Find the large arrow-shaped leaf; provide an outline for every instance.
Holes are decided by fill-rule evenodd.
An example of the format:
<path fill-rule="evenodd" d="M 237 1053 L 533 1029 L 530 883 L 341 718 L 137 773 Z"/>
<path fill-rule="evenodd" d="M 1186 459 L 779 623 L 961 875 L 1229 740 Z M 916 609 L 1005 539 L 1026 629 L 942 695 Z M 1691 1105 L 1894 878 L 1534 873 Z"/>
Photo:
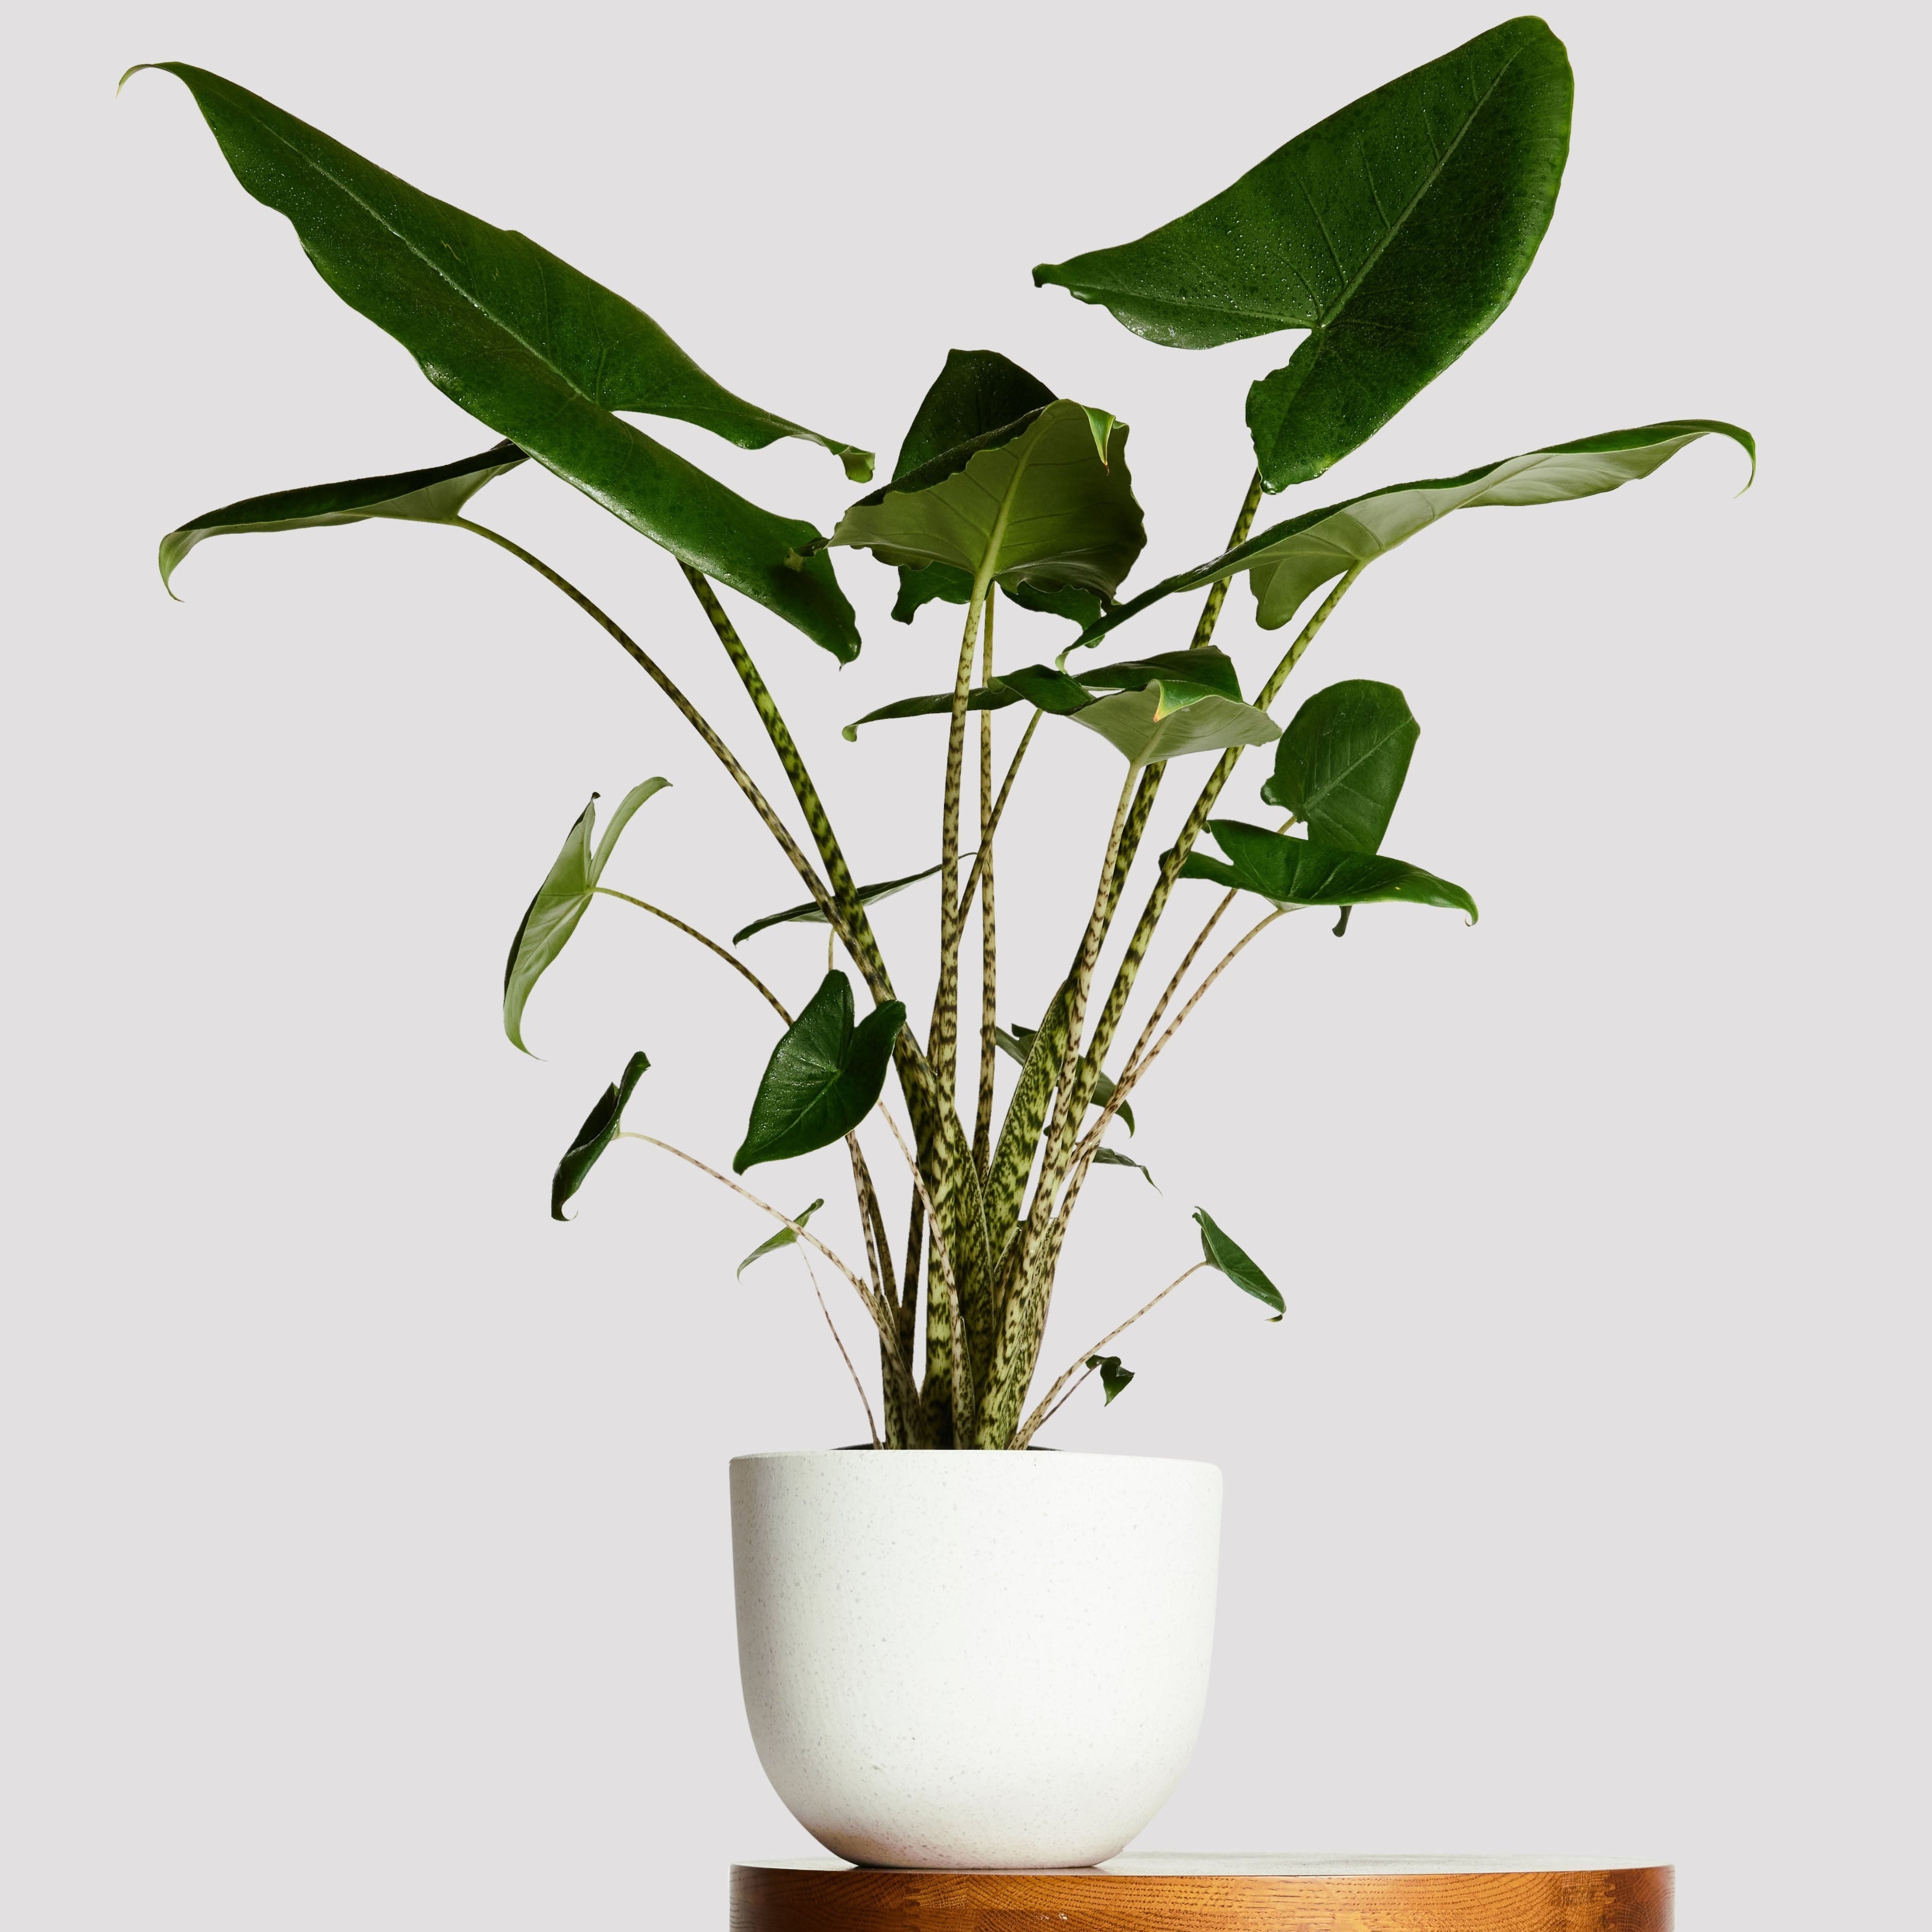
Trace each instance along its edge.
<path fill-rule="evenodd" d="M 520 1032 L 524 1009 L 536 981 L 562 951 L 588 907 L 622 829 L 644 802 L 670 783 L 667 778 L 654 776 L 629 790 L 616 808 L 601 841 L 592 849 L 596 793 L 574 823 L 559 855 L 533 898 L 514 938 L 505 972 L 503 1019 L 507 1036 L 520 1049 L 528 1052 Z"/>
<path fill-rule="evenodd" d="M 830 543 L 871 549 L 881 561 L 903 567 L 943 563 L 982 584 L 1034 584 L 1051 589 L 1075 585 L 1109 599 L 1146 542 L 1142 512 L 1133 497 L 1125 454 L 1127 429 L 1106 416 L 1063 399 L 971 446 L 950 452 L 854 505 L 839 522 Z"/>
<path fill-rule="evenodd" d="M 1313 694 L 1300 709 L 1277 744 L 1274 771 L 1262 788 L 1262 800 L 1295 813 L 1318 842 L 1346 850 L 1371 854 L 1378 850 L 1402 788 L 1420 730 L 1402 692 L 1392 685 L 1358 679 L 1339 682 Z"/>
<path fill-rule="evenodd" d="M 1691 442 L 1713 433 L 1734 440 L 1755 460 L 1755 442 L 1749 431 L 1712 419 L 1679 419 L 1597 435 L 1478 466 L 1452 478 L 1399 484 L 1305 513 L 1262 532 L 1208 563 L 1163 580 L 1110 613 L 1076 642 L 1088 645 L 1161 598 L 1245 572 L 1251 572 L 1260 626 L 1273 630 L 1288 624 L 1316 588 L 1350 569 L 1366 566 L 1455 510 L 1484 507 L 1528 506 L 1582 499 L 1648 476 Z"/>
<path fill-rule="evenodd" d="M 745 1140 L 733 1159 L 734 1172 L 742 1173 L 754 1164 L 800 1156 L 836 1142 L 861 1124 L 879 1098 L 906 1010 L 902 1003 L 890 1000 L 875 1007 L 855 1028 L 851 983 L 842 972 L 832 971 L 774 1049 L 755 1096 Z"/>
<path fill-rule="evenodd" d="M 196 517 L 164 536 L 160 544 L 159 565 L 164 585 L 170 589 L 174 571 L 194 546 L 208 537 L 347 524 L 374 518 L 448 524 L 456 519 L 470 499 L 484 485 L 525 460 L 525 453 L 507 441 L 476 456 L 434 468 L 302 488 L 246 499 Z"/>
<path fill-rule="evenodd" d="M 1414 866 L 1381 855 L 1348 850 L 1232 820 L 1214 820 L 1207 827 L 1228 857 L 1225 862 L 1196 850 L 1184 861 L 1180 877 L 1207 880 L 1229 887 L 1253 892 L 1282 907 L 1320 905 L 1341 906 L 1380 902 L 1402 902 L 1463 910 L 1473 925 L 1478 916 L 1474 901 L 1464 889 Z"/>
<path fill-rule="evenodd" d="M 1218 196 L 1138 241 L 1034 269 L 1035 283 L 1064 285 L 1081 300 L 1105 304 L 1130 330 L 1167 345 L 1199 349 L 1288 328 L 1310 332 L 1288 364 L 1250 388 L 1246 415 L 1263 479 L 1271 490 L 1311 478 L 1361 444 L 1466 350 L 1502 314 L 1531 263 L 1552 214 L 1570 138 L 1572 76 L 1562 45 L 1539 19 L 1508 21 L 1361 98 L 1288 142 Z"/>
<path fill-rule="evenodd" d="M 770 607 L 843 660 L 857 654 L 853 615 L 809 524 L 762 510 L 611 412 L 619 410 L 681 418 L 750 448 L 791 434 L 826 440 L 733 396 L 703 373 L 647 315 L 518 232 L 498 229 L 418 190 L 260 97 L 204 69 L 172 62 L 158 64 L 188 85 L 238 179 L 250 195 L 290 219 L 312 263 L 340 297 L 408 348 L 432 383 L 466 410 L 691 566 Z M 848 446 L 831 442 L 857 481 L 870 475 L 870 458 Z"/>

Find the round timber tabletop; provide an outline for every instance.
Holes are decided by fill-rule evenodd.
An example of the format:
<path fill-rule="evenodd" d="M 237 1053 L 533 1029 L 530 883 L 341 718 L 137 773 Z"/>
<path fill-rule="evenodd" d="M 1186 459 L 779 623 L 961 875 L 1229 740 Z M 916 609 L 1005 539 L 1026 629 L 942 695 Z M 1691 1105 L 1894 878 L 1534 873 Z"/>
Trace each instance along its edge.
<path fill-rule="evenodd" d="M 830 1859 L 761 1862 L 732 1867 L 730 1932 L 1021 1932 L 1021 1928 L 1052 1928 L 1057 1932 L 1672 1932 L 1673 1869 L 1667 1865 L 1546 1864 L 1532 1859 L 1436 1857 L 1125 1856 L 1088 1870 L 1008 1873 L 860 1869 Z"/>

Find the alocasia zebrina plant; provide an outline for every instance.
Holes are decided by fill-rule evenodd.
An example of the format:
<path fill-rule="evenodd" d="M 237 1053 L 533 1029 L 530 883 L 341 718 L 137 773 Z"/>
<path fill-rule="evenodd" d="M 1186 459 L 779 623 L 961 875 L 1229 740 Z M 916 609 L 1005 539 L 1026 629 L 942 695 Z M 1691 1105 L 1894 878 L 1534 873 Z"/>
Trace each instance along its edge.
<path fill-rule="evenodd" d="M 830 534 L 748 502 L 626 418 L 668 416 L 752 449 L 790 436 L 823 445 L 862 484 L 873 459 L 724 389 L 644 313 L 531 242 L 429 196 L 227 80 L 173 62 L 244 188 L 290 219 L 312 262 L 338 294 L 409 349 L 431 382 L 502 439 L 475 457 L 415 472 L 259 496 L 191 520 L 162 540 L 164 581 L 203 538 L 391 518 L 469 530 L 536 571 L 604 627 L 719 761 L 800 875 L 807 897 L 721 941 L 602 880 L 623 825 L 668 782 L 653 776 L 624 796 L 599 838 L 587 805 L 517 929 L 504 979 L 504 1028 L 518 1046 L 530 992 L 600 895 L 639 907 L 712 952 L 768 1003 L 778 1031 L 731 1173 L 845 1143 L 865 1252 L 848 1261 L 806 1225 L 821 1202 L 788 1216 L 712 1166 L 622 1123 L 650 1061 L 635 1053 L 562 1156 L 551 1187 L 557 1217 L 614 1139 L 646 1142 L 714 1174 L 782 1224 L 742 1267 L 786 1245 L 818 1255 L 848 1280 L 878 1330 L 886 1448 L 1020 1448 L 1088 1375 L 1111 1402 L 1134 1378 L 1106 1348 L 1141 1309 L 1028 1404 L 1068 1222 L 1094 1166 L 1140 1166 L 1106 1136 L 1175 1031 L 1238 953 L 1287 911 L 1384 903 L 1477 910 L 1465 888 L 1381 849 L 1420 729 L 1400 690 L 1360 678 L 1316 691 L 1283 725 L 1270 714 L 1292 672 L 1364 569 L 1454 510 L 1556 502 L 1618 488 L 1712 433 L 1756 452 L 1744 430 L 1694 418 L 1588 436 L 1303 511 L 1254 532 L 1264 496 L 1312 480 L 1364 442 L 1478 338 L 1510 301 L 1552 217 L 1570 135 L 1571 74 L 1562 45 L 1540 20 L 1513 20 L 1352 104 L 1278 148 L 1222 193 L 1139 238 L 1034 270 L 1157 344 L 1198 350 L 1271 332 L 1302 332 L 1292 355 L 1248 394 L 1255 465 L 1224 554 L 1120 598 L 1146 540 L 1122 424 L 988 351 L 952 351 L 910 421 L 890 481 L 853 504 Z M 844 736 L 926 715 L 946 719 L 935 863 L 913 876 L 860 884 L 799 747 L 718 592 L 760 603 L 842 663 L 861 647 L 832 554 L 862 549 L 898 572 L 898 621 L 935 602 L 964 608 L 952 676 L 855 721 Z M 574 584 L 466 511 L 483 486 L 526 459 L 535 460 L 670 553 L 757 711 L 794 796 L 781 810 L 665 668 Z M 1046 718 L 1094 730 L 1121 754 L 1121 782 L 1089 904 L 1067 929 L 1065 976 L 1016 1014 L 1000 1010 L 994 859 L 1014 778 Z M 938 877 L 936 981 L 923 1032 L 911 1024 L 866 908 Z M 776 924 L 822 922 L 864 984 L 866 1011 L 838 967 L 788 1004 L 737 950 Z M 1205 755 L 1207 771 L 1103 983 L 1099 971 L 1171 762 Z M 1189 880 L 1220 892 L 1124 1054 L 1121 1032 L 1156 931 Z M 1214 642 L 1228 583 L 1247 577 L 1262 633 L 1303 620 L 1285 652 L 1247 675 Z M 994 611 L 1002 600 L 1078 627 L 1054 662 L 995 667 Z M 1147 1306 L 1208 1268 L 1281 1316 L 1280 1290 L 1205 1210 L 1196 1210 L 1201 1258 Z M 1178 593 L 1207 592 L 1184 647 L 1153 636 L 1142 655 L 1092 662 L 1091 646 Z M 905 1157 L 907 1233 L 896 1245 L 860 1130 L 886 1133 Z M 1286 820 L 1257 825 L 1216 812 L 1244 751 L 1273 747 L 1261 800 Z M 1244 896 L 1267 902 L 1256 923 L 1198 974 L 1220 920 Z M 1028 716 L 996 779 L 994 712 L 1017 706 Z M 884 1096 L 896 1072 L 907 1130 Z"/>

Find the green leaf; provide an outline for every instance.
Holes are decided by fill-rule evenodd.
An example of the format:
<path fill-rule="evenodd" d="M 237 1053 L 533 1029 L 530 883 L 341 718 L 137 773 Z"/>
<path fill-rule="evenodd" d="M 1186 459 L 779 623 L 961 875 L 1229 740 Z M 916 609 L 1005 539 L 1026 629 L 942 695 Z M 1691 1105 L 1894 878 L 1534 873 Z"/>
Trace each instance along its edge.
<path fill-rule="evenodd" d="M 1406 778 L 1420 729 L 1400 690 L 1385 683 L 1358 679 L 1338 682 L 1315 694 L 1301 706 L 1277 743 L 1274 773 L 1261 788 L 1263 801 L 1294 812 L 1306 824 L 1311 837 L 1326 844 L 1364 854 L 1378 850 Z"/>
<path fill-rule="evenodd" d="M 1288 363 L 1250 389 L 1246 416 L 1264 483 L 1272 491 L 1313 478 L 1368 439 L 1464 352 L 1504 311 L 1534 258 L 1552 213 L 1568 150 L 1573 85 L 1564 46 L 1540 19 L 1511 20 L 1358 100 L 1289 141 L 1219 195 L 1136 242 L 1034 269 L 1034 280 L 1107 307 L 1127 328 L 1159 344 L 1196 350 L 1290 328 L 1310 331 Z"/>
<path fill-rule="evenodd" d="M 1073 715 L 1075 722 L 1102 735 L 1126 758 L 1132 768 L 1148 766 L 1189 753 L 1270 742 L 1280 736 L 1280 729 L 1264 712 L 1241 703 L 1213 694 L 1197 695 L 1178 705 L 1169 695 L 1166 680 L 1154 680 L 1142 688 L 1100 700 Z"/>
<path fill-rule="evenodd" d="M 1207 647 L 1096 668 L 1074 676 L 1058 668 L 1040 664 L 1016 668 L 968 692 L 968 711 L 999 710 L 1023 700 L 1054 715 L 1071 716 L 1093 706 L 1100 690 L 1142 690 L 1158 681 L 1160 688 L 1155 705 L 1160 718 L 1213 694 L 1240 700 L 1238 680 L 1231 659 L 1219 650 Z M 944 691 L 897 700 L 843 727 L 842 735 L 852 741 L 865 724 L 950 713 L 953 694 Z"/>
<path fill-rule="evenodd" d="M 779 924 L 794 922 L 826 924 L 826 915 L 816 900 L 755 920 L 731 935 L 734 946 L 760 931 Z M 919 873 L 902 878 L 857 888 L 857 896 L 861 903 L 868 904 L 889 897 L 941 871 L 944 861 Z M 964 858 L 974 856 L 970 850 L 962 855 Z"/>
<path fill-rule="evenodd" d="M 1279 1291 L 1251 1258 L 1222 1231 L 1205 1210 L 1198 1208 L 1193 1217 L 1201 1228 L 1202 1250 L 1205 1261 L 1245 1292 L 1275 1311 L 1274 1319 L 1279 1322 L 1285 1313 L 1285 1302 Z"/>
<path fill-rule="evenodd" d="M 559 855 L 527 908 L 509 950 L 504 981 L 503 1018 L 506 1032 L 513 1045 L 528 1052 L 520 1030 L 525 1005 L 538 978 L 560 954 L 586 910 L 620 832 L 642 804 L 670 783 L 666 778 L 653 777 L 632 789 L 616 806 L 602 838 L 593 852 L 590 842 L 595 824 L 596 792 L 573 826 Z"/>
<path fill-rule="evenodd" d="M 842 736 L 848 741 L 855 741 L 859 730 L 866 724 L 928 716 L 950 715 L 953 693 L 948 692 L 923 694 L 898 700 L 872 712 L 842 728 Z M 995 680 L 992 686 L 972 688 L 968 693 L 968 711 L 997 710 L 1022 700 L 1021 692 L 1002 680 Z"/>
<path fill-rule="evenodd" d="M 905 1008 L 896 1000 L 879 1004 L 854 1028 L 853 988 L 843 972 L 832 971 L 773 1051 L 754 1098 L 745 1141 L 734 1157 L 733 1172 L 742 1174 L 754 1165 L 800 1156 L 836 1142 L 860 1124 L 880 1097 L 890 1062 L 893 1042 L 904 1021 Z"/>
<path fill-rule="evenodd" d="M 159 566 L 164 586 L 172 593 L 171 576 L 188 552 L 206 537 L 347 524 L 376 518 L 446 524 L 452 521 L 480 488 L 525 460 L 525 453 L 505 441 L 477 456 L 424 470 L 293 489 L 250 498 L 203 514 L 166 535 L 159 545 Z"/>
<path fill-rule="evenodd" d="M 1124 1369 L 1119 1356 L 1096 1356 L 1088 1358 L 1084 1366 L 1090 1370 L 1099 1370 L 1104 1393 L 1103 1408 L 1107 1406 L 1135 1379 L 1135 1372 Z"/>
<path fill-rule="evenodd" d="M 623 1111 L 639 1078 L 650 1064 L 645 1054 L 640 1051 L 632 1055 L 617 1082 L 609 1088 L 596 1104 L 556 1168 L 551 1189 L 551 1218 L 561 1221 L 571 1219 L 562 1213 L 564 1204 L 576 1194 L 588 1173 L 619 1132 Z"/>
<path fill-rule="evenodd" d="M 1110 613 L 1069 648 L 1090 646 L 1117 626 L 1166 596 L 1250 571 L 1261 628 L 1275 630 L 1289 623 L 1316 589 L 1351 568 L 1364 567 L 1454 511 L 1466 508 L 1526 506 L 1583 499 L 1648 476 L 1691 442 L 1713 433 L 1731 438 L 1756 461 L 1755 440 L 1742 428 L 1713 419 L 1676 419 L 1588 437 L 1476 466 L 1453 478 L 1396 484 L 1307 512 L 1265 530 L 1210 562 L 1162 581 Z"/>
<path fill-rule="evenodd" d="M 1144 527 L 1125 461 L 1126 427 L 1072 401 L 1055 400 L 1030 418 L 948 453 L 851 506 L 834 531 L 830 544 L 868 548 L 883 562 L 903 567 L 944 564 L 979 580 L 1007 584 L 1030 580 L 1048 589 L 1078 585 L 1109 599 L 1145 544 Z"/>
<path fill-rule="evenodd" d="M 795 1244 L 798 1238 L 794 1227 L 785 1227 L 758 1246 L 738 1264 L 735 1278 L 740 1280 L 746 1269 L 755 1262 L 771 1253 Z M 806 1224 L 813 1214 L 824 1205 L 823 1198 L 817 1198 L 791 1219 L 800 1227 Z"/>
<path fill-rule="evenodd" d="M 1040 1030 L 1017 1025 L 1011 1029 L 995 1028 L 995 1042 L 1000 1049 L 1024 1067 L 1030 1065 Z M 1089 1097 L 1090 1106 L 1104 1108 L 1112 1099 L 1116 1083 L 1103 1072 L 1096 1072 Z M 1117 1116 L 1126 1127 L 1131 1138 L 1136 1130 L 1132 1108 L 1124 1102 L 1117 1111 Z M 1064 1049 L 1064 1037 L 1054 1052 L 1052 1072 L 1058 1073 L 1058 1054 Z"/>
<path fill-rule="evenodd" d="M 1228 858 L 1226 864 L 1197 850 L 1190 854 L 1180 874 L 1256 893 L 1281 906 L 1328 905 L 1345 906 L 1380 902 L 1402 902 L 1464 910 L 1473 925 L 1478 917 L 1474 901 L 1464 889 L 1412 865 L 1381 855 L 1346 850 L 1230 820 L 1214 820 L 1207 827 Z"/>
<path fill-rule="evenodd" d="M 1145 1166 L 1113 1149 L 1103 1147 L 1096 1150 L 1094 1156 L 1094 1164 L 1119 1166 L 1137 1169 L 1142 1173 L 1150 1184 L 1160 1191 L 1150 1171 Z"/>
<path fill-rule="evenodd" d="M 857 481 L 871 475 L 869 458 L 742 400 L 711 380 L 647 315 L 518 233 L 496 228 L 420 191 L 258 96 L 200 68 L 158 63 L 187 84 L 239 182 L 254 197 L 290 218 L 311 262 L 339 296 L 407 348 L 432 382 L 463 408 L 691 566 L 774 610 L 843 661 L 860 646 L 852 613 L 811 525 L 759 508 L 613 412 L 620 410 L 680 418 L 745 447 L 760 447 L 782 436 L 804 436 L 836 451 Z"/>

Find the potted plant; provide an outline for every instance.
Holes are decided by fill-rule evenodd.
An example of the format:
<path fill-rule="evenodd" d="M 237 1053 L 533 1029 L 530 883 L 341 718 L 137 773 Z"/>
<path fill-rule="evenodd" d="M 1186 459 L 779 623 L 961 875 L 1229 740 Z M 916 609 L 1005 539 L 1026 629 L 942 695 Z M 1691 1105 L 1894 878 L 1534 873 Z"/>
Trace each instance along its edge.
<path fill-rule="evenodd" d="M 1120 1850 L 1166 1798 L 1186 1765 L 1204 1699 L 1214 1615 L 1220 1478 L 1208 1465 L 1147 1458 L 944 1452 L 1023 1450 L 1090 1378 L 1111 1403 L 1134 1379 L 1114 1346 L 1138 1319 L 1206 1270 L 1282 1316 L 1282 1294 L 1210 1212 L 1195 1209 L 1198 1259 L 1060 1369 L 1040 1360 L 1067 1225 L 1096 1166 L 1137 1166 L 1114 1130 L 1180 1028 L 1242 952 L 1289 912 L 1396 904 L 1478 913 L 1463 886 L 1382 849 L 1420 728 L 1393 686 L 1352 676 L 1275 715 L 1289 678 L 1364 570 L 1453 511 L 1568 501 L 1645 477 L 1700 436 L 1750 437 L 1727 423 L 1678 418 L 1577 438 L 1266 519 L 1262 506 L 1361 446 L 1496 320 L 1530 266 L 1553 212 L 1570 139 L 1571 76 L 1562 45 L 1540 20 L 1502 24 L 1295 135 L 1218 196 L 1140 238 L 1033 272 L 1156 344 L 1196 350 L 1283 330 L 1304 339 L 1247 398 L 1255 458 L 1224 551 L 1122 597 L 1146 540 L 1122 423 L 988 350 L 952 351 L 911 416 L 888 481 L 858 497 L 828 533 L 747 501 L 627 419 L 672 416 L 751 449 L 792 436 L 824 446 L 862 486 L 873 458 L 725 390 L 641 311 L 530 242 L 431 198 L 230 81 L 175 63 L 242 184 L 289 218 L 322 278 L 500 439 L 477 454 L 417 471 L 259 495 L 188 520 L 162 540 L 164 581 L 204 538 L 393 518 L 456 526 L 544 577 L 612 637 L 718 761 L 799 875 L 805 897 L 719 939 L 603 880 L 625 826 L 669 781 L 645 778 L 598 825 L 594 793 L 516 928 L 504 977 L 504 1030 L 518 1047 L 530 994 L 598 897 L 630 904 L 706 949 L 770 1009 L 772 1046 L 736 1152 L 705 1158 L 674 1144 L 636 1101 L 650 1060 L 638 1052 L 597 1100 L 553 1178 L 557 1219 L 617 1138 L 644 1143 L 758 1204 L 777 1230 L 740 1268 L 786 1246 L 854 1294 L 877 1335 L 878 1408 L 849 1355 L 874 1449 L 740 1458 L 731 1469 L 741 1664 L 754 1737 L 779 1795 L 828 1847 L 862 1862 L 1016 1866 L 1088 1864 Z M 936 862 L 915 876 L 864 883 L 721 592 L 760 604 L 840 664 L 860 650 L 835 556 L 860 550 L 899 573 L 894 618 L 947 644 L 910 694 L 846 727 L 844 738 L 932 718 L 933 796 L 892 803 L 937 814 Z M 467 509 L 490 480 L 532 459 L 672 554 L 703 614 L 693 646 L 722 650 L 752 700 L 792 795 L 770 797 L 668 667 L 574 584 Z M 1112 821 L 1066 919 L 1064 977 L 1018 994 L 1000 988 L 995 861 L 1017 772 L 1076 728 L 1099 734 L 1121 757 Z M 787 1214 L 744 1177 L 842 1142 L 859 1237 L 841 1253 L 811 1222 L 822 1200 Z M 931 1000 L 915 1024 L 867 909 L 884 896 L 922 886 L 938 898 Z M 828 928 L 828 962 L 817 986 L 772 987 L 753 962 L 759 932 L 800 921 Z M 996 653 L 996 614 L 1014 607 L 1070 625 L 1050 662 Z M 1215 643 L 1227 590 L 1246 578 L 1260 632 L 1286 638 L 1242 666 Z M 1269 760 L 1258 818 L 1223 808 L 1228 782 L 1249 748 Z M 1171 913 L 1191 934 L 1177 968 L 1142 980 L 1150 945 Z M 1172 768 L 1187 808 L 1157 835 L 1154 814 Z M 1160 626 L 1174 610 L 1192 616 L 1184 641 Z"/>

